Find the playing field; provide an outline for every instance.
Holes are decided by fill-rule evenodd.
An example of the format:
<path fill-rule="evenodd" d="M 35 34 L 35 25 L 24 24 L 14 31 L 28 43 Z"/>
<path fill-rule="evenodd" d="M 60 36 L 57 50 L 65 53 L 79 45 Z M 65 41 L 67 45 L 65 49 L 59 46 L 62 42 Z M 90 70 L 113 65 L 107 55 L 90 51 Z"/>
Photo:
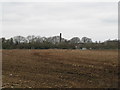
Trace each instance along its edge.
<path fill-rule="evenodd" d="M 60 50 L 56 49 L 40 50 L 24 50 L 20 49 L 22 50 L 4 50 L 2 51 L 3 55 L 2 65 L 3 75 L 2 74 L 3 80 L 3 87 L 6 88 L 55 88 L 94 88 L 113 87 L 117 87 L 117 81 L 118 83 L 117 76 L 117 71 L 118 55 L 118 51 L 116 50 Z"/>

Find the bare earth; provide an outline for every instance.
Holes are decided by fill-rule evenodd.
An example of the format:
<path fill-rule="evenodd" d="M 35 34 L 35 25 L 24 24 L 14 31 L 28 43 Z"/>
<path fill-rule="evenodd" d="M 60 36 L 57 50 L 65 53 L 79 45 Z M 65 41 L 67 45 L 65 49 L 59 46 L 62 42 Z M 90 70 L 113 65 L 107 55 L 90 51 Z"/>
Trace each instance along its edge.
<path fill-rule="evenodd" d="M 3 50 L 3 62 L 2 60 L 3 68 L 3 88 L 104 88 L 117 87 L 117 81 L 118 83 L 117 76 L 117 71 L 118 55 L 118 51 L 116 50 L 66 50 L 51 49 L 47 50 Z"/>

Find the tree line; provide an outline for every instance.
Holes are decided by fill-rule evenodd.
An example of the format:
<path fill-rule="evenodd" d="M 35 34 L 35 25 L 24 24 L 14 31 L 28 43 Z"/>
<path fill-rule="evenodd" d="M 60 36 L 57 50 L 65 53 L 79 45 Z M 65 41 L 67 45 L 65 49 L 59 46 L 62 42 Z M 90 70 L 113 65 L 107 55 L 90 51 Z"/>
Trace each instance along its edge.
<path fill-rule="evenodd" d="M 82 48 L 91 49 L 118 49 L 118 42 L 117 38 L 116 40 L 109 40 L 102 42 L 98 41 L 100 42 L 95 41 L 97 42 L 93 42 L 91 38 L 86 37 L 82 37 L 81 39 L 78 37 L 73 37 L 72 39 L 68 40 L 64 38 L 61 38 L 61 43 L 60 40 L 60 36 L 47 37 L 43 37 L 31 35 L 30 35 L 26 37 L 20 36 L 16 36 L 8 39 L 4 38 L 0 38 L 0 40 L 2 43 L 2 49 L 84 49 Z"/>

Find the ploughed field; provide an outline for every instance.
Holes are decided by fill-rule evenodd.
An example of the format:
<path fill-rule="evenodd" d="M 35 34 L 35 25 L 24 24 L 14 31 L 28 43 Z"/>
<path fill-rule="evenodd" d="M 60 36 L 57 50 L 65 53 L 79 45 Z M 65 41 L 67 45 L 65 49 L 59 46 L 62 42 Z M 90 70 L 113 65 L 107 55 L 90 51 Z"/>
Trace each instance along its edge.
<path fill-rule="evenodd" d="M 3 76 L 2 74 L 3 84 L 2 88 L 102 88 L 107 87 L 105 88 L 112 87 L 117 87 L 117 81 L 118 83 L 117 76 L 117 71 L 118 55 L 118 51 L 116 50 L 60 50 L 56 49 L 40 50 L 25 50 L 19 49 L 21 50 L 3 50 L 2 53 L 3 58 L 2 63 L 2 70 Z"/>

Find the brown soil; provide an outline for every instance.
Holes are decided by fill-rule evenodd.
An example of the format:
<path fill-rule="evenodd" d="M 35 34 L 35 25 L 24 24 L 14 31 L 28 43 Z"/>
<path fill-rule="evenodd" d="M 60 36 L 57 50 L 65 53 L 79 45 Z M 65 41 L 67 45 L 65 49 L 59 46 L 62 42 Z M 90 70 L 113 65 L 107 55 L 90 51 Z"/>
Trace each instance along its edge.
<path fill-rule="evenodd" d="M 117 87 L 117 81 L 118 83 L 117 76 L 117 68 L 118 58 L 118 54 L 117 50 L 64 50 L 51 49 L 47 50 L 4 50 L 2 51 L 3 55 L 2 67 L 3 71 L 3 76 L 2 74 L 3 80 L 3 88 L 110 88 Z"/>

